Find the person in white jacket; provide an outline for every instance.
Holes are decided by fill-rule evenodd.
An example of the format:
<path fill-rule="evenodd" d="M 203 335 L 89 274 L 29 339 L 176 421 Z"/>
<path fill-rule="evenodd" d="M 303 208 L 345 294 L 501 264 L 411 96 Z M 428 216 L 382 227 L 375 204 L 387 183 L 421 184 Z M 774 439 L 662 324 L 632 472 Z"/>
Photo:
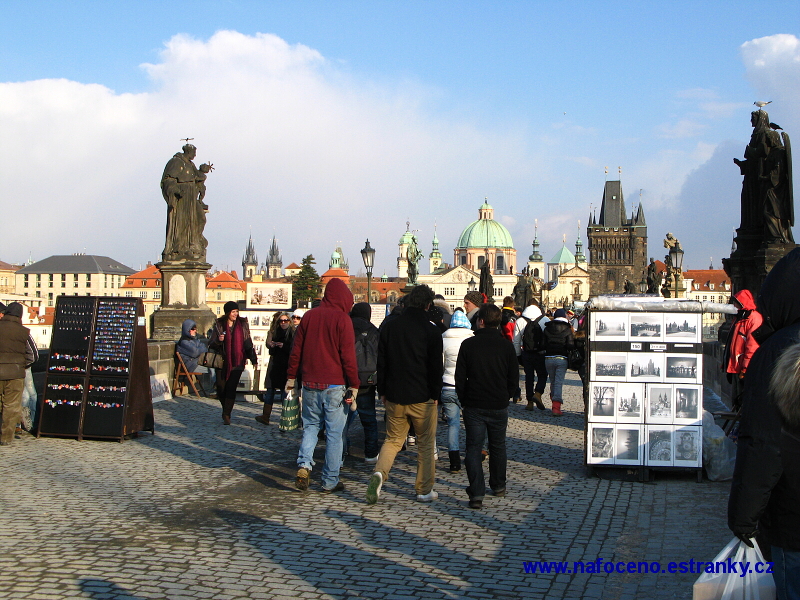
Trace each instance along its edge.
<path fill-rule="evenodd" d="M 451 318 L 450 327 L 442 334 L 443 340 L 443 355 L 444 367 L 441 400 L 448 426 L 448 445 L 450 464 L 450 472 L 455 473 L 461 470 L 461 464 L 459 442 L 461 405 L 455 387 L 455 372 L 459 350 L 462 342 L 473 335 L 470 321 L 462 310 L 456 310 Z"/>
<path fill-rule="evenodd" d="M 542 312 L 535 300 L 531 300 L 529 305 L 523 311 L 521 316 L 517 319 L 512 340 L 516 353 L 524 369 L 527 404 L 526 409 L 532 411 L 535 406 L 542 410 L 546 409 L 541 399 L 547 380 L 547 371 L 545 365 L 544 347 L 538 348 L 523 348 L 523 338 L 526 327 L 530 324 L 534 324 L 542 329 L 536 339 L 543 339 L 544 327 L 549 320 Z"/>

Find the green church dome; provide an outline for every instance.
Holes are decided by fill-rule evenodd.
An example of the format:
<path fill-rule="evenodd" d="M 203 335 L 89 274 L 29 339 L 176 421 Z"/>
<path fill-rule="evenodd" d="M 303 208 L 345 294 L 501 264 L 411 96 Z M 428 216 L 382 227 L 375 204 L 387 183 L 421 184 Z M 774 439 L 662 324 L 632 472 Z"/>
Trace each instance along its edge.
<path fill-rule="evenodd" d="M 464 229 L 459 239 L 456 249 L 477 248 L 491 248 L 514 249 L 512 238 L 508 230 L 500 223 L 493 219 L 493 208 L 485 201 L 479 210 L 479 218 Z"/>

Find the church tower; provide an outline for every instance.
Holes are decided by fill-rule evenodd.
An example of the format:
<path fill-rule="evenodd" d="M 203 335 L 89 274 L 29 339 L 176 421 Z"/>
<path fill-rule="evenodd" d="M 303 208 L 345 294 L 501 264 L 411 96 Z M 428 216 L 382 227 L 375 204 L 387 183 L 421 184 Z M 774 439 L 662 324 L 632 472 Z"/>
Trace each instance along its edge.
<path fill-rule="evenodd" d="M 256 275 L 258 270 L 258 259 L 254 247 L 251 234 L 242 261 L 242 267 L 243 279 L 252 281 L 254 275 Z"/>
<path fill-rule="evenodd" d="M 438 238 L 436 234 L 436 226 L 435 226 L 433 239 L 432 246 L 432 251 L 429 256 L 430 272 L 432 274 L 441 266 L 442 262 L 442 255 L 439 249 L 439 242 Z"/>
<path fill-rule="evenodd" d="M 648 264 L 647 251 L 647 227 L 641 200 L 637 210 L 629 218 L 626 214 L 621 182 L 617 181 L 606 181 L 603 196 L 599 220 L 593 214 L 587 228 L 589 259 L 590 288 L 592 296 L 614 293 L 623 293 L 625 278 L 633 282 L 642 280 Z"/>
<path fill-rule="evenodd" d="M 538 234 L 538 219 L 535 219 L 535 234 L 532 246 L 532 253 L 529 257 L 527 267 L 528 275 L 546 280 L 546 266 L 539 249 Z"/>
<path fill-rule="evenodd" d="M 399 248 L 399 252 L 397 261 L 398 275 L 399 278 L 408 278 L 408 248 L 413 238 L 413 235 L 410 231 L 410 222 L 406 221 L 406 230 L 400 239 L 398 246 Z"/>
<path fill-rule="evenodd" d="M 265 265 L 266 266 L 267 278 L 276 279 L 281 277 L 282 269 L 282 257 L 278 248 L 275 236 L 273 236 L 273 239 Z"/>
<path fill-rule="evenodd" d="M 578 221 L 578 236 L 575 243 L 576 252 L 575 253 L 575 262 L 576 266 L 579 266 L 584 269 L 588 270 L 586 258 L 583 252 L 583 243 L 580 237 L 580 221 Z"/>

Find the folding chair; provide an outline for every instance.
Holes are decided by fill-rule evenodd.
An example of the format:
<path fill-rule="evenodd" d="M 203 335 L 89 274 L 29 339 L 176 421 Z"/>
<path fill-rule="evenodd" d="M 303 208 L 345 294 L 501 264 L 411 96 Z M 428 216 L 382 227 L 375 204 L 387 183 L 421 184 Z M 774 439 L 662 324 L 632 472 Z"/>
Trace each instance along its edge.
<path fill-rule="evenodd" d="M 177 357 L 173 387 L 173 395 L 181 395 L 175 393 L 178 387 L 182 376 L 185 376 L 194 393 L 198 397 L 202 395 L 205 396 L 205 392 L 201 394 L 195 384 L 196 380 L 196 376 L 202 375 L 202 373 L 196 372 L 189 372 L 179 352 L 176 351 L 176 359 Z M 202 391 L 202 384 L 199 389 Z"/>

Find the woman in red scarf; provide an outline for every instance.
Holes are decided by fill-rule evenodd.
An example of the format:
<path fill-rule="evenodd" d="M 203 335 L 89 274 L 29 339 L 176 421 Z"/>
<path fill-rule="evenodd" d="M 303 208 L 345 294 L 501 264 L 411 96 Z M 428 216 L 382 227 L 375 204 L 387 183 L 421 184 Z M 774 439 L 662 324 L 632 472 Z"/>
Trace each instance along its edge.
<path fill-rule="evenodd" d="M 247 318 L 239 317 L 238 303 L 230 301 L 224 304 L 224 316 L 215 321 L 211 338 L 210 349 L 221 350 L 225 359 L 224 368 L 216 370 L 218 397 L 222 405 L 222 420 L 225 425 L 230 425 L 230 418 L 236 395 L 236 390 L 247 359 L 255 366 L 257 359 L 250 334 Z"/>

